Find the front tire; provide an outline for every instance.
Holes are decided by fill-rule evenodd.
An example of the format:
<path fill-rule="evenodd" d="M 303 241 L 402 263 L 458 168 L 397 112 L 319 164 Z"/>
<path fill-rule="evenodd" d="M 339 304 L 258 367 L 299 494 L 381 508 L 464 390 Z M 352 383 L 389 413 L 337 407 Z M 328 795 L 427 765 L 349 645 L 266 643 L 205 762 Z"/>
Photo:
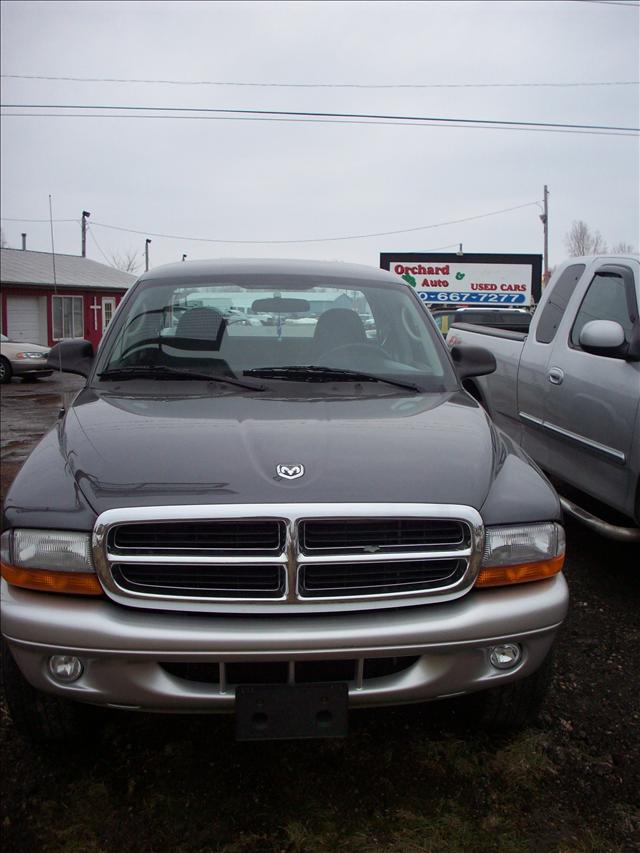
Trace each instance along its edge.
<path fill-rule="evenodd" d="M 13 657 L 6 642 L 2 639 L 1 658 L 1 680 L 7 705 L 15 727 L 22 736 L 35 743 L 83 743 L 91 733 L 90 725 L 92 709 L 81 704 L 68 701 L 60 697 L 43 693 L 32 687 L 22 674 Z"/>
<path fill-rule="evenodd" d="M 12 374 L 12 370 L 11 366 L 9 362 L 4 356 L 0 356 L 0 384 L 5 384 L 11 381 Z"/>

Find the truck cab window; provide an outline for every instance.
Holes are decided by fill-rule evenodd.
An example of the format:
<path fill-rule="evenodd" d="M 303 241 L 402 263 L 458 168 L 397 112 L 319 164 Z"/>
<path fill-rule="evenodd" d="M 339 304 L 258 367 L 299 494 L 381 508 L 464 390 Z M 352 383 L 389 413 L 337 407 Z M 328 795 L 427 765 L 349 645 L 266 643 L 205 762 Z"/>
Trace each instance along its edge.
<path fill-rule="evenodd" d="M 585 324 L 593 320 L 611 320 L 617 322 L 623 327 L 625 334 L 625 340 L 629 342 L 635 318 L 630 309 L 625 284 L 621 276 L 607 273 L 596 275 L 590 284 L 576 317 L 571 333 L 571 346 L 578 348 L 580 334 Z"/>
<path fill-rule="evenodd" d="M 572 294 L 585 269 L 585 264 L 572 264 L 565 269 L 553 286 L 553 291 L 542 312 L 536 331 L 536 341 L 540 343 L 551 343 L 554 338 Z"/>

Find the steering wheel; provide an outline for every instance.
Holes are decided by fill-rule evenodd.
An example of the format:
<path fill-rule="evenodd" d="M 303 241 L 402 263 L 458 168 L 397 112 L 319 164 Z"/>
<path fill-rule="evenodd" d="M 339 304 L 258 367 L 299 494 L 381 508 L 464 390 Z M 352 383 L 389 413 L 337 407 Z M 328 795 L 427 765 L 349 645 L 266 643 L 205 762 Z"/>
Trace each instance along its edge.
<path fill-rule="evenodd" d="M 414 313 L 406 305 L 402 307 L 401 314 L 401 319 L 403 327 L 408 337 L 415 341 L 422 343 L 422 338 L 419 327 L 417 327 Z"/>

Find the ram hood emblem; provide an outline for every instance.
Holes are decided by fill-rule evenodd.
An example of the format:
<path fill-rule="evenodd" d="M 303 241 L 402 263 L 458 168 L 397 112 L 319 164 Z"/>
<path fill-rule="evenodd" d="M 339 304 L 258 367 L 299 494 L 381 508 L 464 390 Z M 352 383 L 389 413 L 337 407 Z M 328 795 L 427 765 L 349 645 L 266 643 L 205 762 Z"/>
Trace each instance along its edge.
<path fill-rule="evenodd" d="M 276 472 L 280 477 L 291 480 L 299 478 L 304 475 L 304 466 L 301 464 L 278 464 L 276 467 Z"/>

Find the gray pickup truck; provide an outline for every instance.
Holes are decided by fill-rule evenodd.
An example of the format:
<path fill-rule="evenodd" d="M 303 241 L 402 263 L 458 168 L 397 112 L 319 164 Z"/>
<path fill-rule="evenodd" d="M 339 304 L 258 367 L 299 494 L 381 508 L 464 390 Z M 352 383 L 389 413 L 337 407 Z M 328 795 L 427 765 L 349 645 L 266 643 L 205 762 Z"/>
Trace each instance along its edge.
<path fill-rule="evenodd" d="M 453 324 L 446 339 L 449 345 L 471 344 L 488 348 L 496 357 L 497 369 L 492 375 L 465 381 L 467 389 L 483 404 L 495 422 L 516 440 L 551 478 L 561 494 L 564 509 L 605 536 L 625 541 L 640 541 L 640 319 L 640 266 L 637 256 L 573 257 L 558 268 L 543 294 L 527 334 L 465 324 Z"/>
<path fill-rule="evenodd" d="M 348 708 L 414 703 L 471 693 L 478 721 L 501 727 L 524 724 L 536 712 L 550 673 L 550 651 L 567 609 L 567 586 L 562 573 L 564 538 L 557 492 L 515 443 L 497 428 L 460 382 L 495 368 L 491 354 L 474 347 L 447 350 L 444 339 L 411 288 L 386 271 L 344 264 L 262 261 L 184 262 L 146 272 L 125 296 L 96 354 L 85 340 L 62 341 L 50 352 L 50 365 L 86 376 L 85 386 L 25 463 L 6 497 L 2 538 L 3 680 L 15 726 L 35 739 L 77 737 L 86 730 L 90 706 L 164 712 L 235 713 L 239 739 L 340 736 L 346 733 Z M 307 317 L 307 323 L 250 326 L 223 315 L 231 294 L 234 305 L 258 315 Z M 366 331 L 360 315 L 373 318 Z"/>

